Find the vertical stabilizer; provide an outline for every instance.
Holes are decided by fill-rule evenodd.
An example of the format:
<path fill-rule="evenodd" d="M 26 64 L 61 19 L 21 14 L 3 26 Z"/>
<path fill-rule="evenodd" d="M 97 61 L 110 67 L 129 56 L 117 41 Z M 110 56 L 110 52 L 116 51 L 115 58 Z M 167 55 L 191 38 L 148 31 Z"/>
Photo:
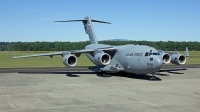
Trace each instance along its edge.
<path fill-rule="evenodd" d="M 54 21 L 57 22 L 73 22 L 82 21 L 83 23 L 86 34 L 88 34 L 90 41 L 91 44 L 98 44 L 95 34 L 92 24 L 92 22 L 105 23 L 110 24 L 112 23 L 97 20 L 93 20 L 89 17 L 91 16 L 88 16 L 86 17 L 82 20 L 74 20 L 60 21 Z"/>
<path fill-rule="evenodd" d="M 90 41 L 91 44 L 98 44 L 95 34 L 92 24 L 92 22 L 90 16 L 88 16 L 83 19 L 87 21 L 83 21 L 84 26 L 86 34 L 88 34 Z"/>

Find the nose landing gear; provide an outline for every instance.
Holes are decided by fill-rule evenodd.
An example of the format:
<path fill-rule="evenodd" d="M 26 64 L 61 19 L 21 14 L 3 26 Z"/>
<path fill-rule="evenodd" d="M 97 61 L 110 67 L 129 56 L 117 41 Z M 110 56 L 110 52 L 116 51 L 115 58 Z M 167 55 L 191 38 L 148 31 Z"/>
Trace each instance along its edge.
<path fill-rule="evenodd" d="M 151 72 L 151 74 L 150 72 L 151 76 L 149 80 L 151 81 L 155 81 L 156 79 L 155 74 L 156 76 L 156 72 Z"/>

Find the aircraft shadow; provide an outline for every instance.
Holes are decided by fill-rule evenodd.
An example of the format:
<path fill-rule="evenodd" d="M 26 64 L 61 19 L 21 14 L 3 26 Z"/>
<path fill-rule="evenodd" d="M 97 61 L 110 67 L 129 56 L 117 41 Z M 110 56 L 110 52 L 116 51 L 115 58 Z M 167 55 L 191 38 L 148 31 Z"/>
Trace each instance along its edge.
<path fill-rule="evenodd" d="M 95 74 L 95 72 L 52 72 L 54 71 L 50 72 L 44 72 L 46 71 L 39 72 L 35 72 L 31 71 L 33 72 L 17 72 L 20 74 L 66 74 L 66 76 L 71 77 L 81 77 L 78 75 L 75 74 Z"/>
<path fill-rule="evenodd" d="M 142 75 L 138 75 L 129 73 L 122 72 L 114 73 L 99 73 L 91 71 L 82 71 L 77 72 L 73 71 L 45 71 L 47 70 L 41 71 L 37 71 L 38 70 L 34 71 L 22 71 L 17 73 L 24 74 L 56 74 L 54 75 L 64 74 L 68 77 L 80 77 L 80 75 L 85 75 L 83 74 L 89 75 L 87 74 L 91 74 L 95 75 L 94 74 L 99 77 L 105 78 L 114 77 L 112 76 L 117 77 L 123 77 L 135 79 L 146 80 L 150 80 L 151 77 L 152 79 L 151 75 L 146 74 Z M 158 74 L 154 77 L 156 81 L 161 81 L 162 79 L 158 77 L 157 76 L 169 76 L 168 72 L 169 73 L 174 74 L 185 74 L 181 72 L 178 71 L 183 71 L 188 69 L 183 68 L 177 69 L 177 68 L 175 69 L 163 69 L 159 70 Z M 91 68 L 87 68 L 89 69 L 91 70 Z M 167 72 L 167 73 L 163 73 L 163 72 Z"/>
<path fill-rule="evenodd" d="M 72 71 L 66 72 L 61 72 L 63 71 L 59 72 L 52 72 L 54 71 L 50 72 L 41 71 L 43 72 L 36 72 L 32 71 L 30 72 L 19 72 L 17 73 L 24 74 L 56 74 L 54 75 L 64 74 L 68 77 L 80 77 L 80 75 L 82 75 L 87 74 L 87 75 L 91 74 L 95 75 L 94 74 L 99 77 L 105 78 L 114 77 L 112 76 L 117 77 L 122 77 L 136 79 L 144 80 L 148 80 L 152 77 L 149 75 L 145 75 L 147 74 L 142 75 L 138 75 L 129 73 L 122 72 L 116 73 L 99 73 L 91 71 L 92 72 L 70 72 Z M 155 76 L 155 80 L 158 81 L 160 81 L 163 80 Z"/>
<path fill-rule="evenodd" d="M 153 77 L 152 76 L 147 74 L 143 74 L 141 75 L 140 73 L 140 75 L 128 73 L 123 72 L 120 72 L 116 73 L 107 73 L 107 75 L 109 75 L 117 77 L 124 77 L 134 79 L 145 80 L 149 80 Z M 162 79 L 158 77 L 154 76 L 156 82 L 157 81 L 162 81 Z"/>
<path fill-rule="evenodd" d="M 145 80 L 149 80 L 153 77 L 151 76 L 146 74 L 140 75 L 133 74 L 124 72 L 119 72 L 117 73 L 98 73 L 97 76 L 102 77 L 110 77 L 114 76 L 119 77 L 123 77 L 135 79 Z M 154 77 L 156 81 L 160 81 L 163 80 L 159 78 L 155 76 L 156 77 Z M 88 69 L 92 70 L 94 67 L 88 67 Z"/>
<path fill-rule="evenodd" d="M 157 72 L 160 72 L 156 75 L 165 76 L 169 76 L 169 74 L 164 74 L 161 72 L 165 72 L 173 74 L 185 74 L 181 72 L 177 72 L 180 71 L 188 70 L 185 68 L 181 68 L 179 69 L 162 69 Z"/>

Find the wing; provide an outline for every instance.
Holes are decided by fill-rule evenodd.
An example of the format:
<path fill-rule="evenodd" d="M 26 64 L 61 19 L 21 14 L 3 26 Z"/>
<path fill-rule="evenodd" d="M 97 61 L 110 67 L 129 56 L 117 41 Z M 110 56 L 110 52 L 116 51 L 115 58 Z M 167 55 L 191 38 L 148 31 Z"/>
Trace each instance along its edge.
<path fill-rule="evenodd" d="M 64 53 L 62 52 L 53 52 L 55 53 L 51 53 L 37 54 L 30 55 L 18 56 L 13 56 L 13 58 L 24 58 L 33 57 L 46 56 L 50 56 L 51 57 L 55 55 L 62 55 Z"/>
<path fill-rule="evenodd" d="M 90 49 L 76 50 L 66 51 L 56 52 L 50 53 L 36 54 L 29 55 L 19 56 L 13 56 L 13 58 L 24 58 L 33 57 L 48 56 L 53 57 L 55 55 L 59 55 L 63 56 L 63 54 L 68 53 L 74 54 L 79 57 L 81 53 L 90 53 L 95 51 L 96 50 L 100 50 L 105 51 L 116 50 L 112 47 L 104 47 L 102 48 L 94 49 Z"/>

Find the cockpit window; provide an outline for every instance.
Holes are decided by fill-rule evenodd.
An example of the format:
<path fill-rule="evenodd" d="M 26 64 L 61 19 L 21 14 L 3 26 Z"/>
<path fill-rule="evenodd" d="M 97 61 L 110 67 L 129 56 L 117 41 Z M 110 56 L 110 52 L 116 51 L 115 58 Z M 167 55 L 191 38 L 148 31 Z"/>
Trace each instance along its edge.
<path fill-rule="evenodd" d="M 149 53 L 147 52 L 146 51 L 145 56 L 149 56 Z"/>
<path fill-rule="evenodd" d="M 146 51 L 145 56 L 155 55 L 159 55 L 161 54 L 157 53 L 153 52 L 155 53 L 147 52 Z"/>
<path fill-rule="evenodd" d="M 146 51 L 145 56 L 149 56 L 153 54 L 149 52 L 148 52 L 147 53 Z"/>

